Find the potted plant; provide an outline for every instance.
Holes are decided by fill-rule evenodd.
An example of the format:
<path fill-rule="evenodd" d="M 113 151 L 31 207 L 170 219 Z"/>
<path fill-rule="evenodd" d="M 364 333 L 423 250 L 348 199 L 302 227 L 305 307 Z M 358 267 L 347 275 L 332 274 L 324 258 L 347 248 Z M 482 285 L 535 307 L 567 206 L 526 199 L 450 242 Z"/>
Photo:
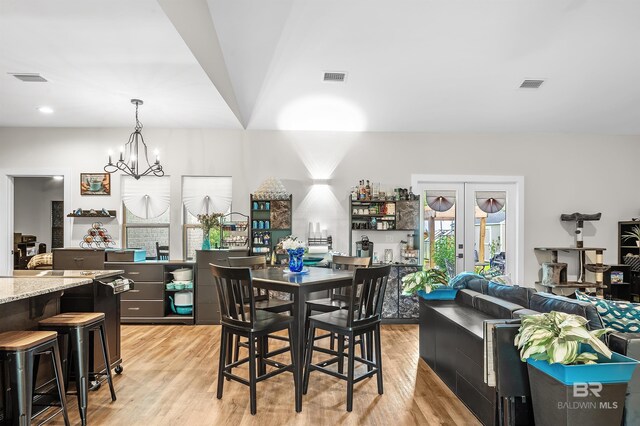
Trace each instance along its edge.
<path fill-rule="evenodd" d="M 210 234 L 211 230 L 219 226 L 220 224 L 220 219 L 223 215 L 220 213 L 213 213 L 209 214 L 201 214 L 197 215 L 197 219 L 203 231 L 203 240 L 201 250 L 211 250 Z"/>
<path fill-rule="evenodd" d="M 424 299 L 429 300 L 454 300 L 458 289 L 450 286 L 449 287 L 447 273 L 443 270 L 434 268 L 419 271 L 405 275 L 402 279 L 403 291 L 403 295 L 408 295 L 417 294 Z"/>
<path fill-rule="evenodd" d="M 622 235 L 622 239 L 626 241 L 627 240 L 631 240 L 629 239 L 635 240 L 636 245 L 640 247 L 640 226 L 636 225 L 631 229 L 632 230 L 626 232 Z"/>
<path fill-rule="evenodd" d="M 589 331 L 586 326 L 588 320 L 580 316 L 554 311 L 548 313 L 523 316 L 520 328 L 514 343 L 520 351 L 521 360 L 528 363 L 528 368 L 535 424 L 557 425 L 621 424 L 627 385 L 638 361 L 610 351 L 600 337 L 610 330 L 606 329 Z"/>

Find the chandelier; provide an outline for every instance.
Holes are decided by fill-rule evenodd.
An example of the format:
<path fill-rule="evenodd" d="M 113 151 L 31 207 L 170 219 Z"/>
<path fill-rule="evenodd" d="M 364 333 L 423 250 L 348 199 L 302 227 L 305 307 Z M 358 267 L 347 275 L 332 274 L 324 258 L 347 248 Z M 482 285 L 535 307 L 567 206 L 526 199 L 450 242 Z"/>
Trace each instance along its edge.
<path fill-rule="evenodd" d="M 136 122 L 135 129 L 131 134 L 127 143 L 121 148 L 118 161 L 114 164 L 112 161 L 112 151 L 109 152 L 108 163 L 103 170 L 108 173 L 114 173 L 119 170 L 133 177 L 137 180 L 146 175 L 152 174 L 158 177 L 164 176 L 164 172 L 159 160 L 159 154 L 157 150 L 154 151 L 155 161 L 152 165 L 148 158 L 148 149 L 142 134 L 142 130 L 143 126 L 138 117 L 138 107 L 143 104 L 143 101 L 138 99 L 131 99 L 131 103 L 135 105 L 136 110 L 135 114 Z M 146 167 L 143 163 L 142 168 L 147 167 L 145 171 L 140 172 L 140 164 L 143 160 L 146 164 Z M 139 155 L 140 143 L 143 147 L 142 157 Z"/>

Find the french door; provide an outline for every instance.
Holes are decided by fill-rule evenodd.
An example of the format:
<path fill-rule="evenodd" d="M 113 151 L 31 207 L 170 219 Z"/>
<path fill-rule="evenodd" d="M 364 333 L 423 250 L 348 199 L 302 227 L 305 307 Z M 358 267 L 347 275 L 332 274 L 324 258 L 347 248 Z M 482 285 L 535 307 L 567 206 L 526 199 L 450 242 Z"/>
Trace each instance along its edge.
<path fill-rule="evenodd" d="M 522 218 L 521 205 L 522 182 L 497 181 L 483 182 L 479 180 L 473 181 L 439 181 L 419 180 L 416 186 L 421 196 L 421 229 L 422 233 L 421 252 L 425 266 L 446 269 L 450 276 L 465 271 L 498 275 L 509 275 L 513 281 L 522 281 L 522 240 L 520 224 Z"/>

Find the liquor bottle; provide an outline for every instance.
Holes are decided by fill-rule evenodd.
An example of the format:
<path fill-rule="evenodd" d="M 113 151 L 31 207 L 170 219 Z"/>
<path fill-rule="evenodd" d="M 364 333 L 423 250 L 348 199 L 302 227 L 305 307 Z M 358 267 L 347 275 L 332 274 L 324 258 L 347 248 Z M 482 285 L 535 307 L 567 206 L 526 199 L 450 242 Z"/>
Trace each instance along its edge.
<path fill-rule="evenodd" d="M 352 201 L 356 201 L 358 198 L 357 186 L 353 187 L 352 186 L 351 195 L 351 199 Z"/>
<path fill-rule="evenodd" d="M 369 200 L 371 199 L 371 189 L 370 184 L 368 179 L 366 182 L 365 190 L 366 198 L 364 199 Z"/>
<path fill-rule="evenodd" d="M 364 180 L 361 180 L 360 183 L 359 191 L 360 195 L 359 199 L 361 200 L 365 200 L 366 196 L 366 191 L 364 183 Z"/>
<path fill-rule="evenodd" d="M 273 267 L 274 265 L 275 267 L 276 261 L 275 251 L 273 251 L 271 255 L 270 263 Z"/>
<path fill-rule="evenodd" d="M 412 186 L 410 186 L 409 191 L 409 200 L 415 200 L 415 196 L 412 191 Z"/>

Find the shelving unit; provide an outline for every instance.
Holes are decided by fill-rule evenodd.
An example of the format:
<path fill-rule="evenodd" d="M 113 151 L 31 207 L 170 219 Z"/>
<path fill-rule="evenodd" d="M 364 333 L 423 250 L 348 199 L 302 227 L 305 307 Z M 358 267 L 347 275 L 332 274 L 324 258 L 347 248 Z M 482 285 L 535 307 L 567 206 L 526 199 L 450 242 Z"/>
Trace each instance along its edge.
<path fill-rule="evenodd" d="M 292 198 L 291 194 L 287 199 L 263 199 L 255 198 L 253 194 L 250 195 L 250 213 L 249 224 L 250 232 L 249 237 L 250 255 L 263 255 L 270 259 L 279 241 L 290 235 L 291 235 L 292 219 Z M 281 257 L 287 256 L 286 254 L 276 253 L 278 263 Z"/>
<path fill-rule="evenodd" d="M 579 276 L 577 280 L 554 284 L 538 281 L 535 283 L 548 289 L 549 292 L 553 293 L 553 289 L 580 289 L 595 288 L 598 295 L 602 296 L 605 285 L 603 281 L 603 273 L 610 268 L 602 263 L 603 253 L 607 248 L 592 248 L 584 247 L 580 248 L 562 247 L 538 247 L 533 250 L 551 253 L 551 262 L 558 263 L 558 252 L 573 253 L 577 254 Z M 588 252 L 595 252 L 596 263 L 586 264 L 586 256 Z M 595 276 L 595 281 L 586 281 L 586 271 L 592 272 Z"/>
<path fill-rule="evenodd" d="M 67 217 L 74 218 L 93 218 L 112 219 L 116 218 L 116 210 L 107 210 L 108 215 L 103 215 L 105 214 L 100 213 L 95 209 L 96 213 L 90 213 L 91 210 L 82 210 L 82 213 L 79 215 L 72 213 L 67 214 Z"/>
<path fill-rule="evenodd" d="M 349 200 L 349 221 L 351 229 L 349 240 L 350 254 L 353 254 L 354 233 L 363 232 L 369 233 L 374 232 L 407 231 L 411 231 L 414 235 L 413 247 L 418 247 L 419 243 L 417 239 L 419 232 L 420 203 L 419 196 L 412 200 Z M 417 260 L 419 254 L 415 252 Z"/>
<path fill-rule="evenodd" d="M 231 248 L 248 248 L 249 238 L 249 216 L 236 212 L 231 212 L 231 213 L 224 215 L 221 219 L 220 247 L 224 249 Z"/>
<path fill-rule="evenodd" d="M 622 221 L 618 223 L 618 262 L 621 264 L 625 264 L 624 257 L 629 254 L 636 255 L 640 255 L 640 247 L 634 243 L 636 241 L 628 240 L 623 240 L 623 235 L 631 231 L 633 227 L 640 226 L 640 221 Z"/>

